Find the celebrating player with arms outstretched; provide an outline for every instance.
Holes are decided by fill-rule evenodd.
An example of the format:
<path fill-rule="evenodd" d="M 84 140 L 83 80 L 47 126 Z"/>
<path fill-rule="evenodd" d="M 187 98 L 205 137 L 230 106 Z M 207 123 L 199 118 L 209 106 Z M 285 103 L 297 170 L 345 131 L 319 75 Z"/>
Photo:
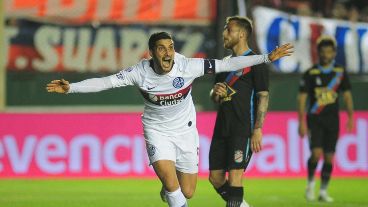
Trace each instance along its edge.
<path fill-rule="evenodd" d="M 123 70 L 116 74 L 101 78 L 94 78 L 71 84 L 64 80 L 54 80 L 47 85 L 47 92 L 68 93 L 79 93 L 96 92 L 112 88 L 134 85 L 138 87 L 144 99 L 145 106 L 142 120 L 147 151 L 151 163 L 165 190 L 165 196 L 170 207 L 187 207 L 187 200 L 193 196 L 196 186 L 198 167 L 198 156 L 199 140 L 197 131 L 195 110 L 191 95 L 191 89 L 193 80 L 205 74 L 211 74 L 226 71 L 236 70 L 253 65 L 274 61 L 282 57 L 291 55 L 292 45 L 288 44 L 281 46 L 267 55 L 262 55 L 231 58 L 227 60 L 204 59 L 198 58 L 187 58 L 175 52 L 174 45 L 171 35 L 165 32 L 152 34 L 149 40 L 149 49 L 152 59 L 144 59 L 135 65 Z"/>

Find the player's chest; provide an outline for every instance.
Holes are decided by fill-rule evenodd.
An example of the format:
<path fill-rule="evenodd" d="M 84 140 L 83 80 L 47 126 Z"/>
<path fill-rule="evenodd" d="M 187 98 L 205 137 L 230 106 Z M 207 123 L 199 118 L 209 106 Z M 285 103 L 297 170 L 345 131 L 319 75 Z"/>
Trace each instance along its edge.
<path fill-rule="evenodd" d="M 140 89 L 148 93 L 155 94 L 165 94 L 174 93 L 178 91 L 184 90 L 189 87 L 190 87 L 193 81 L 193 79 L 182 74 L 177 74 L 179 75 L 171 76 L 160 76 L 146 77 L 142 82 Z"/>
<path fill-rule="evenodd" d="M 339 84 L 341 79 L 339 78 L 338 77 L 336 73 L 331 73 L 329 74 L 323 74 L 319 75 L 311 76 L 310 81 L 310 83 L 314 88 L 319 87 L 327 87 L 332 84 Z"/>

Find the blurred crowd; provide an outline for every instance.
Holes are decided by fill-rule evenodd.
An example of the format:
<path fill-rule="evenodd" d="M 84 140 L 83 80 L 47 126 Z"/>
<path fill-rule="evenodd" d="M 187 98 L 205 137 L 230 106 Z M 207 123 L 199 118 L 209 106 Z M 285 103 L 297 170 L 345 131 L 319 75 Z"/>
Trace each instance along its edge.
<path fill-rule="evenodd" d="M 362 22 L 368 22 L 368 0 L 252 0 L 252 5 L 261 5 L 279 9 L 285 11 L 299 15 L 306 16 L 319 17 L 330 18 L 355 22 L 361 21 Z"/>

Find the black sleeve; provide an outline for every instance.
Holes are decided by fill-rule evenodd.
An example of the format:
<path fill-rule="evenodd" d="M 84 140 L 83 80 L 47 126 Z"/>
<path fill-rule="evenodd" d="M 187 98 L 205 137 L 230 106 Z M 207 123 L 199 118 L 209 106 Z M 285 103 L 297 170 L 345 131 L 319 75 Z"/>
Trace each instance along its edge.
<path fill-rule="evenodd" d="M 348 74 L 344 68 L 342 83 L 341 81 L 340 90 L 342 91 L 351 90 L 351 85 Z"/>
<path fill-rule="evenodd" d="M 307 93 L 309 89 L 310 85 L 308 79 L 309 81 L 308 75 L 308 71 L 306 71 L 303 75 L 299 83 L 299 92 L 305 92 Z"/>
<path fill-rule="evenodd" d="M 269 72 L 267 66 L 264 64 L 260 64 L 262 65 L 256 65 L 251 67 L 251 69 L 253 73 L 253 77 L 255 92 L 265 91 L 269 91 Z"/>

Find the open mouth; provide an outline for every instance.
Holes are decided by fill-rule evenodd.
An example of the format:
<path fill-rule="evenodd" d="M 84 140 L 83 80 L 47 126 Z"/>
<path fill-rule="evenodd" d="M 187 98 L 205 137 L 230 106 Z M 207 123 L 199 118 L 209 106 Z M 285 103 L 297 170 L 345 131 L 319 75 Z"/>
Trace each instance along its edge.
<path fill-rule="evenodd" d="M 162 65 L 166 68 L 170 67 L 170 66 L 172 59 L 170 57 L 166 57 L 162 59 Z"/>

